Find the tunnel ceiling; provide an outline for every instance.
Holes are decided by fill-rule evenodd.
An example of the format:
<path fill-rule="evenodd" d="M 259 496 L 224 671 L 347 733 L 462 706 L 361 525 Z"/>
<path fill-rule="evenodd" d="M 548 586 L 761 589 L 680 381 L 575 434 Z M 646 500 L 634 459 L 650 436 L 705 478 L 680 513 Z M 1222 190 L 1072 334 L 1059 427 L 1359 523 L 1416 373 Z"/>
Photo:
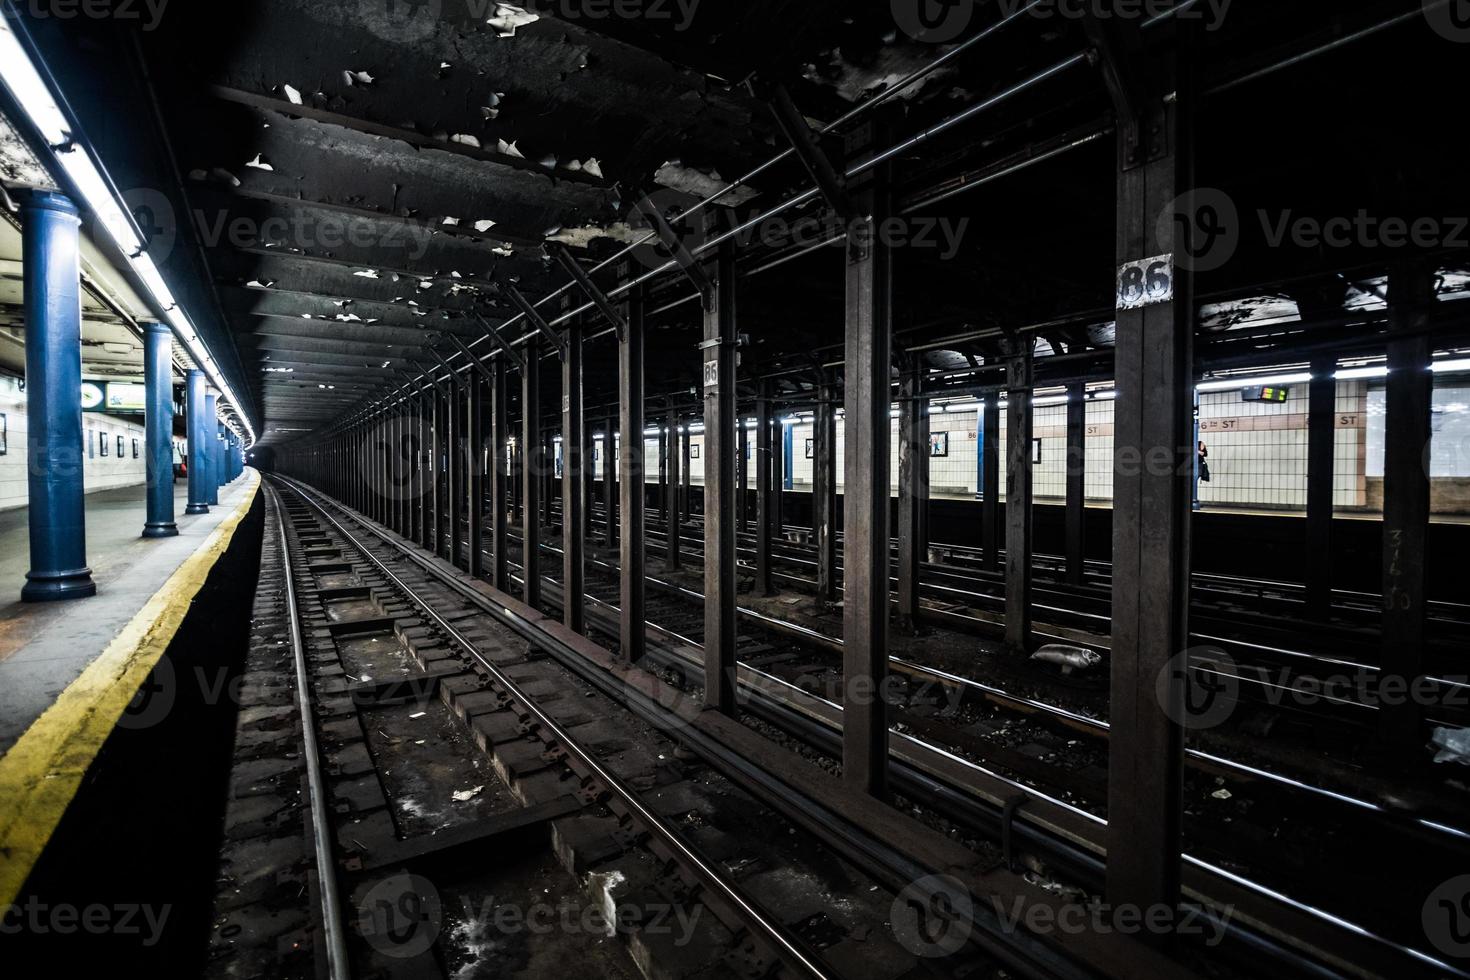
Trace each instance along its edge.
<path fill-rule="evenodd" d="M 137 44 L 139 76 L 156 100 L 209 272 L 261 409 L 265 444 L 287 440 L 336 418 L 451 347 L 444 334 L 479 340 L 476 312 L 498 326 L 515 312 L 503 289 L 513 284 L 534 301 L 567 281 L 544 247 L 563 244 L 587 267 L 643 232 L 634 203 L 648 193 L 662 207 L 682 207 L 757 167 L 788 145 L 763 94 L 780 82 L 812 123 L 825 123 L 949 49 L 912 40 L 895 28 L 892 3 L 825 0 L 658 1 L 659 19 L 594 16 L 606 3 L 506 4 L 461 0 L 388 1 L 261 0 L 226 12 L 211 4 L 179 5 Z M 898 195 L 916 217 L 964 223 L 952 247 L 900 251 L 895 325 L 903 344 L 926 346 L 936 368 L 984 363 L 1002 329 L 1043 322 L 1051 352 L 1082 352 L 1109 345 L 1116 153 L 1107 96 L 1095 70 L 1086 65 L 894 159 Z M 1229 186 L 1233 195 L 1300 194 L 1327 207 L 1344 207 L 1345 187 L 1381 186 L 1395 148 L 1387 138 L 1365 139 L 1365 117 L 1405 140 L 1433 141 L 1431 107 L 1400 104 L 1390 85 L 1402 64 L 1345 78 L 1330 56 L 1313 62 L 1288 89 L 1246 87 L 1214 99 L 1201 146 L 1201 182 Z M 843 314 L 842 250 L 760 240 L 741 251 L 740 329 L 750 335 L 741 381 L 768 372 L 788 391 L 813 381 L 817 367 L 841 350 Z M 977 104 L 1086 47 L 1076 22 L 1017 23 L 933 74 L 872 116 L 895 141 Z M 1331 19 L 1278 9 L 1242 11 L 1204 42 L 1210 55 L 1198 68 L 1216 83 L 1383 16 L 1380 4 L 1344 4 Z M 648 393 L 693 405 L 700 313 L 687 280 L 668 274 L 651 285 Z M 1200 282 L 1216 298 L 1262 297 L 1262 308 L 1292 291 L 1260 287 L 1307 275 L 1334 280 L 1333 267 L 1308 256 L 1246 251 L 1231 270 Z M 805 171 L 788 159 L 727 198 L 726 223 L 808 186 Z M 594 415 L 616 400 L 611 339 L 590 346 L 587 402 Z M 927 206 L 932 195 L 966 187 L 1070 140 L 1079 147 L 980 190 Z M 1464 182 L 1448 170 L 1400 175 L 1398 187 L 1440 196 Z M 1412 59 L 1418 76 L 1454 75 L 1452 52 Z M 1295 111 L 1333 90 L 1341 118 Z M 1435 151 L 1398 158 L 1440 160 Z M 819 215 L 813 204 L 791 217 Z"/>

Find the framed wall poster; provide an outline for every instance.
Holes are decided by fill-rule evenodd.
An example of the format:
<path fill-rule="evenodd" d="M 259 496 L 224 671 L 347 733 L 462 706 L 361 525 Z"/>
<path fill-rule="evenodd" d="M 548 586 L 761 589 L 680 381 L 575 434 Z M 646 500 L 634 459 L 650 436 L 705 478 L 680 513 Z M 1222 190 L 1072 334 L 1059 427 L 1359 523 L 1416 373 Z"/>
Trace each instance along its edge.
<path fill-rule="evenodd" d="M 133 459 L 138 459 L 140 455 L 139 440 L 135 438 L 131 440 L 132 456 Z"/>
<path fill-rule="evenodd" d="M 1032 459 L 1032 464 L 1040 464 L 1042 461 L 1042 450 L 1043 440 L 1039 438 L 1033 440 Z"/>
<path fill-rule="evenodd" d="M 99 455 L 106 458 L 109 454 L 109 440 L 105 432 L 98 434 L 98 439 L 100 450 Z"/>
<path fill-rule="evenodd" d="M 814 459 L 814 439 L 809 438 L 805 440 L 805 459 Z"/>
<path fill-rule="evenodd" d="M 942 432 L 940 433 L 931 433 L 930 437 L 931 447 L 930 455 L 934 458 L 947 458 L 949 455 L 949 432 Z"/>
<path fill-rule="evenodd" d="M 87 429 L 87 459 L 95 458 L 95 451 L 96 435 L 95 430 Z"/>
<path fill-rule="evenodd" d="M 690 448 L 690 459 L 697 459 L 701 458 L 701 445 L 691 443 Z"/>
<path fill-rule="evenodd" d="M 125 450 L 125 437 L 122 435 L 117 435 L 117 455 L 119 459 L 124 458 Z"/>
<path fill-rule="evenodd" d="M 8 455 L 8 419 L 6 413 L 0 413 L 0 456 Z"/>

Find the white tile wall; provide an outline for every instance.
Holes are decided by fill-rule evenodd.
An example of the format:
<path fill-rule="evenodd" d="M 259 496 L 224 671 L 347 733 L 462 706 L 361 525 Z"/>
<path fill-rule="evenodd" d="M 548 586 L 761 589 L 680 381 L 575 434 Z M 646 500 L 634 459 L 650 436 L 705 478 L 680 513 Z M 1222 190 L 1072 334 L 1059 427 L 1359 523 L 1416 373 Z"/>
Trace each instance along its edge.
<path fill-rule="evenodd" d="M 146 460 L 144 454 L 144 429 L 141 424 L 117 417 L 88 413 L 84 417 L 84 484 L 87 492 L 145 484 L 146 480 Z M 0 459 L 0 509 L 24 508 L 28 499 L 26 398 L 17 381 L 8 377 L 0 377 L 0 412 L 5 415 L 7 451 Z M 101 457 L 98 441 L 101 437 L 108 439 L 108 457 Z M 124 455 L 118 459 L 116 441 L 120 434 L 124 440 Z M 139 447 L 137 459 L 132 456 L 134 439 Z"/>
<path fill-rule="evenodd" d="M 1308 387 L 1294 385 L 1285 404 L 1244 403 L 1237 391 L 1201 394 L 1200 417 L 1210 454 L 1211 482 L 1200 487 L 1205 505 L 1301 510 L 1306 502 Z M 1338 383 L 1334 502 L 1341 509 L 1367 506 L 1367 479 L 1382 476 L 1384 394 L 1381 382 L 1357 380 Z M 969 497 L 979 494 L 979 409 L 935 413 L 930 419 L 931 433 L 949 433 L 949 456 L 931 458 L 931 486 L 935 495 Z M 1441 379 L 1435 389 L 1436 433 L 1433 448 L 1433 473 L 1436 478 L 1470 478 L 1470 384 Z M 1087 500 L 1104 504 L 1112 499 L 1115 402 L 1101 399 L 1087 403 L 1085 489 Z M 1042 461 L 1034 473 L 1037 500 L 1055 502 L 1065 499 L 1066 455 L 1066 406 L 1046 406 L 1036 409 L 1035 437 L 1042 441 Z M 791 425 L 794 486 L 797 492 L 811 491 L 813 461 L 805 457 L 805 442 L 812 437 L 812 423 L 799 421 Z M 700 456 L 690 461 L 692 483 L 704 484 L 704 436 L 696 433 L 691 439 Z M 646 480 L 656 482 L 658 469 L 658 440 L 645 439 Z M 891 489 L 896 494 L 898 477 L 898 426 L 896 418 L 891 426 Z M 840 494 L 844 479 L 843 419 L 837 419 L 837 481 Z M 1002 466 L 1007 442 L 1005 411 L 1001 413 Z M 602 474 L 601 439 L 597 439 L 597 476 Z M 754 466 L 747 468 L 749 487 L 756 487 Z M 752 455 L 756 436 L 750 432 Z"/>

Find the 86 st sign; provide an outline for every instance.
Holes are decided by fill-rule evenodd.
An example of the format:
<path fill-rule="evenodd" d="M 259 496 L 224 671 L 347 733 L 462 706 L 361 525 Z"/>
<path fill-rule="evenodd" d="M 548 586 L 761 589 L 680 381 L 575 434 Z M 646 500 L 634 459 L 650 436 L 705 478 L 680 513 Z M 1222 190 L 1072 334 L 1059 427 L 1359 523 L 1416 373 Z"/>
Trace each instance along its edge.
<path fill-rule="evenodd" d="M 1172 301 L 1174 294 L 1174 256 L 1170 254 L 1129 262 L 1119 268 L 1117 282 L 1117 310 L 1131 310 Z"/>

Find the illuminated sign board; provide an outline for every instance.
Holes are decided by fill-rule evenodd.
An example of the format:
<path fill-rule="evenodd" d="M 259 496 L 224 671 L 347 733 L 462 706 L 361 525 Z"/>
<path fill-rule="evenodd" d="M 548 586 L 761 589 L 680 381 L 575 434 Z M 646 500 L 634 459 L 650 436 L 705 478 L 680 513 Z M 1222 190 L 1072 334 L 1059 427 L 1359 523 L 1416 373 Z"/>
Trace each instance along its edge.
<path fill-rule="evenodd" d="M 1242 389 L 1242 400 L 1246 402 L 1273 403 L 1284 403 L 1288 401 L 1290 388 L 1282 387 L 1256 386 Z"/>
<path fill-rule="evenodd" d="M 90 412 L 126 414 L 144 414 L 146 409 L 146 386 L 140 382 L 118 382 L 84 381 L 81 387 L 81 399 L 83 411 Z"/>
<path fill-rule="evenodd" d="M 146 403 L 146 388 L 144 384 L 123 382 L 109 382 L 106 386 L 106 410 L 127 413 L 141 413 L 145 411 Z"/>

